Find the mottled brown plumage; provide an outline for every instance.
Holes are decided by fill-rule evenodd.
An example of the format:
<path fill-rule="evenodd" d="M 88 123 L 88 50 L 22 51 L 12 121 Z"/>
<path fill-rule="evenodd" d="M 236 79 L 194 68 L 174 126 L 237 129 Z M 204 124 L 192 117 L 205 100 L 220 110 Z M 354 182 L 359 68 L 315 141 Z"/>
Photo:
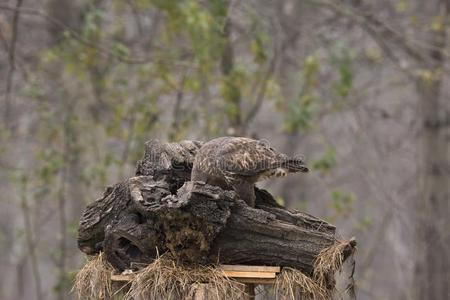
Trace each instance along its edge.
<path fill-rule="evenodd" d="M 296 172 L 307 172 L 308 170 L 304 162 L 301 158 L 292 158 L 271 148 L 266 142 L 242 137 L 220 137 L 212 140 L 204 144 L 197 153 L 194 161 L 191 180 L 196 181 L 202 181 L 212 185 L 220 186 L 222 189 L 235 190 L 239 197 L 244 200 L 251 206 L 255 206 L 255 201 L 254 184 L 258 181 L 275 176 L 278 177 L 285 176 L 289 173 Z"/>

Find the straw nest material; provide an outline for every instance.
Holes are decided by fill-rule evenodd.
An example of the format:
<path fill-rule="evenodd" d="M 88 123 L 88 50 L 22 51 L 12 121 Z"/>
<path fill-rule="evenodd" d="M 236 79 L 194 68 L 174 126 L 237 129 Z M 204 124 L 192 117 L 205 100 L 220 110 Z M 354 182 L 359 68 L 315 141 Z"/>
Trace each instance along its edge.
<path fill-rule="evenodd" d="M 327 299 L 328 291 L 324 287 L 320 285 L 316 282 L 310 277 L 298 270 L 290 268 L 283 268 L 282 272 L 277 276 L 277 278 L 274 289 L 277 299 L 306 299 L 316 300 Z"/>
<path fill-rule="evenodd" d="M 343 241 L 338 242 L 331 246 L 321 251 L 317 257 L 314 264 L 314 270 L 313 277 L 314 281 L 327 290 L 333 290 L 335 284 L 334 279 L 334 275 L 337 271 L 341 269 L 343 262 L 346 257 L 354 252 L 356 244 L 356 241 L 352 238 L 351 240 Z"/>
<path fill-rule="evenodd" d="M 74 289 L 79 299 L 105 299 L 118 298 L 120 292 L 120 299 L 181 299 L 188 298 L 193 299 L 195 294 L 202 290 L 203 298 L 212 300 L 227 299 L 233 300 L 244 299 L 245 293 L 244 285 L 231 278 L 227 277 L 222 270 L 213 266 L 192 265 L 188 266 L 178 263 L 166 254 L 158 257 L 149 265 L 133 274 L 125 290 L 123 285 L 120 289 L 114 289 L 111 280 L 111 275 L 114 271 L 112 267 L 106 260 L 103 253 L 88 260 L 87 264 L 77 273 Z M 285 267 L 277 277 L 274 287 L 274 292 L 277 299 L 296 299 L 315 300 L 330 299 L 334 288 L 334 275 L 341 267 L 346 256 L 345 251 L 354 247 L 351 241 L 341 241 L 320 252 L 315 261 L 313 275 L 305 274 L 296 269 Z"/>
<path fill-rule="evenodd" d="M 100 253 L 100 254 L 89 258 L 88 261 L 81 270 L 77 273 L 73 289 L 76 292 L 78 299 L 84 299 L 88 300 L 109 298 L 112 294 L 111 279 L 111 275 L 114 269 L 106 260 L 104 253 Z"/>
<path fill-rule="evenodd" d="M 136 273 L 136 275 L 126 296 L 130 299 L 139 299 L 140 297 L 144 299 L 182 299 L 196 292 L 192 288 L 203 284 L 207 284 L 207 299 L 217 300 L 222 299 L 227 299 L 234 300 L 241 299 L 243 293 L 244 285 L 230 278 L 226 277 L 223 271 L 212 266 L 186 266 L 179 264 L 163 255 L 148 266 Z"/>
<path fill-rule="evenodd" d="M 128 285 L 128 291 L 124 294 L 123 287 L 119 289 L 114 289 L 111 280 L 111 275 L 114 271 L 110 264 L 104 259 L 104 253 L 100 254 L 90 259 L 86 264 L 78 273 L 75 280 L 74 289 L 77 295 L 78 299 L 110 299 L 115 297 L 122 299 L 162 299 L 166 300 L 175 299 L 183 299 L 189 296 L 193 296 L 196 292 L 194 287 L 200 287 L 207 284 L 203 292 L 207 294 L 207 299 L 215 300 L 224 299 L 236 300 L 241 299 L 244 293 L 244 285 L 230 278 L 226 277 L 223 271 L 213 266 L 187 266 L 177 263 L 165 255 L 159 257 L 146 267 L 136 272 Z"/>
<path fill-rule="evenodd" d="M 286 299 L 324 300 L 330 299 L 335 288 L 334 274 L 340 270 L 345 259 L 349 255 L 354 251 L 356 244 L 355 239 L 344 241 L 339 241 L 327 248 L 323 249 L 315 259 L 313 275 L 309 276 L 296 269 L 288 268 L 284 267 L 282 272 L 278 276 L 275 285 L 275 293 L 277 298 Z"/>

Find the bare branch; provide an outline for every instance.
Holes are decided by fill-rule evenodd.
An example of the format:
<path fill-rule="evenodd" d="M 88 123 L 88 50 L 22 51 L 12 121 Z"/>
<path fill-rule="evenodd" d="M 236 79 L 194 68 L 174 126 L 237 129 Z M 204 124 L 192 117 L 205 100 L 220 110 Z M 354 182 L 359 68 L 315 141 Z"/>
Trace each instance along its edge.
<path fill-rule="evenodd" d="M 64 283 L 66 279 L 66 270 L 67 266 L 66 263 L 68 251 L 67 250 L 67 219 L 66 210 L 67 202 L 66 193 L 69 177 L 67 164 L 64 164 L 59 174 L 60 178 L 58 193 L 58 206 L 59 228 L 59 255 L 57 260 L 58 274 L 58 279 L 60 284 Z M 64 163 L 70 161 L 71 150 L 70 131 L 70 119 L 73 113 L 73 109 L 72 105 L 66 105 L 66 110 L 64 113 L 64 123 L 63 150 L 62 154 Z M 58 299 L 63 300 L 65 297 L 63 287 L 58 290 Z"/>
<path fill-rule="evenodd" d="M 256 115 L 260 109 L 264 100 L 267 89 L 268 82 L 275 70 L 278 59 L 277 51 L 276 48 L 267 70 L 264 75 L 261 81 L 260 87 L 257 94 L 256 93 L 256 98 L 255 103 L 248 113 L 243 123 L 243 127 L 247 127 Z"/>
<path fill-rule="evenodd" d="M 431 45 L 415 40 L 407 38 L 405 35 L 397 31 L 378 18 L 370 12 L 365 12 L 346 6 L 340 5 L 330 1 L 324 0 L 308 0 L 311 4 L 320 6 L 330 10 L 353 21 L 358 24 L 375 39 L 375 40 L 384 50 L 388 49 L 388 55 L 394 61 L 398 61 L 392 54 L 391 48 L 386 48 L 388 42 L 399 47 L 406 55 L 416 63 L 425 64 L 428 58 L 422 50 L 432 50 L 440 52 L 444 56 L 448 57 L 450 55 L 444 49 L 435 45 Z M 383 40 L 384 45 L 379 42 Z"/>
<path fill-rule="evenodd" d="M 243 125 L 241 106 L 242 99 L 240 87 L 239 88 L 233 78 L 233 73 L 235 69 L 235 57 L 233 45 L 231 40 L 232 21 L 229 16 L 229 12 L 232 7 L 230 3 L 228 3 L 227 14 L 225 17 L 224 25 L 222 34 L 223 42 L 223 47 L 220 60 L 221 72 L 225 79 L 225 83 L 228 89 L 234 90 L 226 100 L 229 104 L 234 107 L 232 114 L 227 114 L 231 127 L 240 134 L 242 134 Z"/>
<path fill-rule="evenodd" d="M 52 17 L 45 12 L 37 9 L 27 8 L 20 8 L 14 7 L 7 5 L 0 4 L 0 10 L 4 10 L 16 12 L 20 12 L 22 14 L 38 16 L 44 19 L 51 24 L 62 28 L 68 32 L 72 38 L 73 38 L 84 45 L 89 47 L 95 50 L 104 57 L 114 57 L 119 61 L 123 63 L 130 64 L 145 64 L 154 62 L 155 59 L 152 57 L 141 57 L 137 58 L 120 56 L 114 54 L 108 47 L 94 43 L 90 41 L 82 36 L 76 31 L 70 27 L 59 20 Z M 171 64 L 190 68 L 197 69 L 198 67 L 190 63 L 184 62 L 174 62 L 173 59 L 167 59 L 167 62 Z M 188 56 L 191 54 L 187 53 L 182 56 Z M 160 62 L 163 58 L 159 57 L 158 59 Z"/>
<path fill-rule="evenodd" d="M 10 122 L 11 100 L 11 94 L 13 81 L 13 77 L 15 69 L 15 52 L 18 33 L 18 26 L 20 14 L 20 9 L 24 0 L 17 0 L 17 2 L 14 13 L 13 17 L 12 26 L 12 32 L 8 58 L 9 62 L 9 69 L 6 82 L 5 100 L 4 115 L 4 122 L 7 127 L 10 127 Z"/>
<path fill-rule="evenodd" d="M 176 101 L 173 109 L 172 118 L 173 121 L 171 130 L 169 134 L 169 137 L 171 140 L 175 138 L 177 134 L 180 129 L 180 114 L 182 113 L 181 106 L 182 103 L 184 99 L 184 90 L 186 78 L 186 74 L 183 74 L 182 78 L 180 80 L 179 86 L 177 87 L 176 94 Z"/>
<path fill-rule="evenodd" d="M 27 186 L 25 179 L 21 187 L 20 194 L 21 204 L 21 208 L 24 220 L 26 245 L 27 245 L 33 277 L 35 282 L 36 296 L 37 300 L 42 300 L 43 298 L 42 290 L 41 285 L 41 281 L 36 254 L 36 247 L 37 243 L 34 237 L 33 232 L 33 227 L 30 216 L 30 211 L 28 203 Z"/>
<path fill-rule="evenodd" d="M 243 124 L 244 130 L 250 123 L 254 118 L 260 109 L 263 103 L 267 89 L 267 87 L 269 80 L 274 73 L 278 62 L 278 59 L 283 56 L 288 47 L 288 45 L 297 39 L 301 31 L 297 30 L 281 45 L 281 49 L 278 50 L 277 47 L 274 47 L 274 53 L 267 70 L 264 76 L 261 81 L 260 87 L 256 96 L 256 100 L 254 106 L 252 107 L 247 115 Z"/>

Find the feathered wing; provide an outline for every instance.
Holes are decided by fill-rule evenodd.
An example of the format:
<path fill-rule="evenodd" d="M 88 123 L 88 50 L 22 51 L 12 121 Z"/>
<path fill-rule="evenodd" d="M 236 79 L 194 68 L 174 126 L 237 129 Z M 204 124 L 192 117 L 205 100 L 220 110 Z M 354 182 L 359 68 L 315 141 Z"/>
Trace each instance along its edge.
<path fill-rule="evenodd" d="M 254 206 L 255 200 L 254 184 L 258 181 L 271 176 L 283 176 L 290 172 L 307 172 L 308 169 L 301 158 L 291 158 L 284 154 L 278 152 L 262 141 L 255 140 L 241 137 L 221 137 L 206 143 L 201 147 L 196 156 L 194 161 L 191 180 L 196 180 L 219 186 L 226 189 L 231 189 L 235 190 L 239 197 L 247 202 L 250 206 Z"/>
<path fill-rule="evenodd" d="M 279 168 L 284 168 L 291 172 L 306 172 L 309 170 L 301 158 L 290 158 L 285 154 L 278 152 L 262 141 L 255 140 L 247 138 L 232 138 L 224 146 L 220 154 L 221 156 L 221 169 L 230 176 L 232 174 L 240 176 L 256 176 L 267 171 Z"/>

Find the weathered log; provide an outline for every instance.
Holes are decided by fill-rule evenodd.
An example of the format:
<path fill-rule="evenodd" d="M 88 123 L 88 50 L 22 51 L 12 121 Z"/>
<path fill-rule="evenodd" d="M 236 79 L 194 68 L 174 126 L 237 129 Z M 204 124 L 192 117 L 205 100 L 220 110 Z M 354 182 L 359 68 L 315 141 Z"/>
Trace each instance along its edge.
<path fill-rule="evenodd" d="M 161 180 L 168 183 L 171 191 L 175 193 L 177 189 L 181 187 L 184 183 L 190 179 L 192 167 L 197 150 L 202 146 L 203 142 L 197 141 L 182 141 L 178 143 L 164 143 L 157 140 L 151 140 L 145 143 L 145 151 L 143 159 L 137 162 L 136 176 L 152 176 L 156 180 Z"/>
<path fill-rule="evenodd" d="M 102 197 L 88 206 L 83 215 L 80 224 L 78 241 L 80 249 L 89 255 L 104 250 L 109 262 L 119 270 L 133 267 L 140 263 L 147 264 L 159 254 L 169 252 L 173 257 L 188 263 L 215 263 L 288 266 L 311 274 L 314 260 L 320 251 L 334 243 L 335 227 L 315 217 L 295 211 L 289 211 L 281 207 L 267 191 L 256 189 L 256 208 L 250 207 L 232 191 L 228 191 L 200 182 L 188 182 L 195 150 L 202 144 L 198 142 L 184 142 L 177 144 L 165 144 L 155 141 L 146 144 L 146 153 L 143 160 L 138 163 L 137 176 L 109 188 Z"/>

